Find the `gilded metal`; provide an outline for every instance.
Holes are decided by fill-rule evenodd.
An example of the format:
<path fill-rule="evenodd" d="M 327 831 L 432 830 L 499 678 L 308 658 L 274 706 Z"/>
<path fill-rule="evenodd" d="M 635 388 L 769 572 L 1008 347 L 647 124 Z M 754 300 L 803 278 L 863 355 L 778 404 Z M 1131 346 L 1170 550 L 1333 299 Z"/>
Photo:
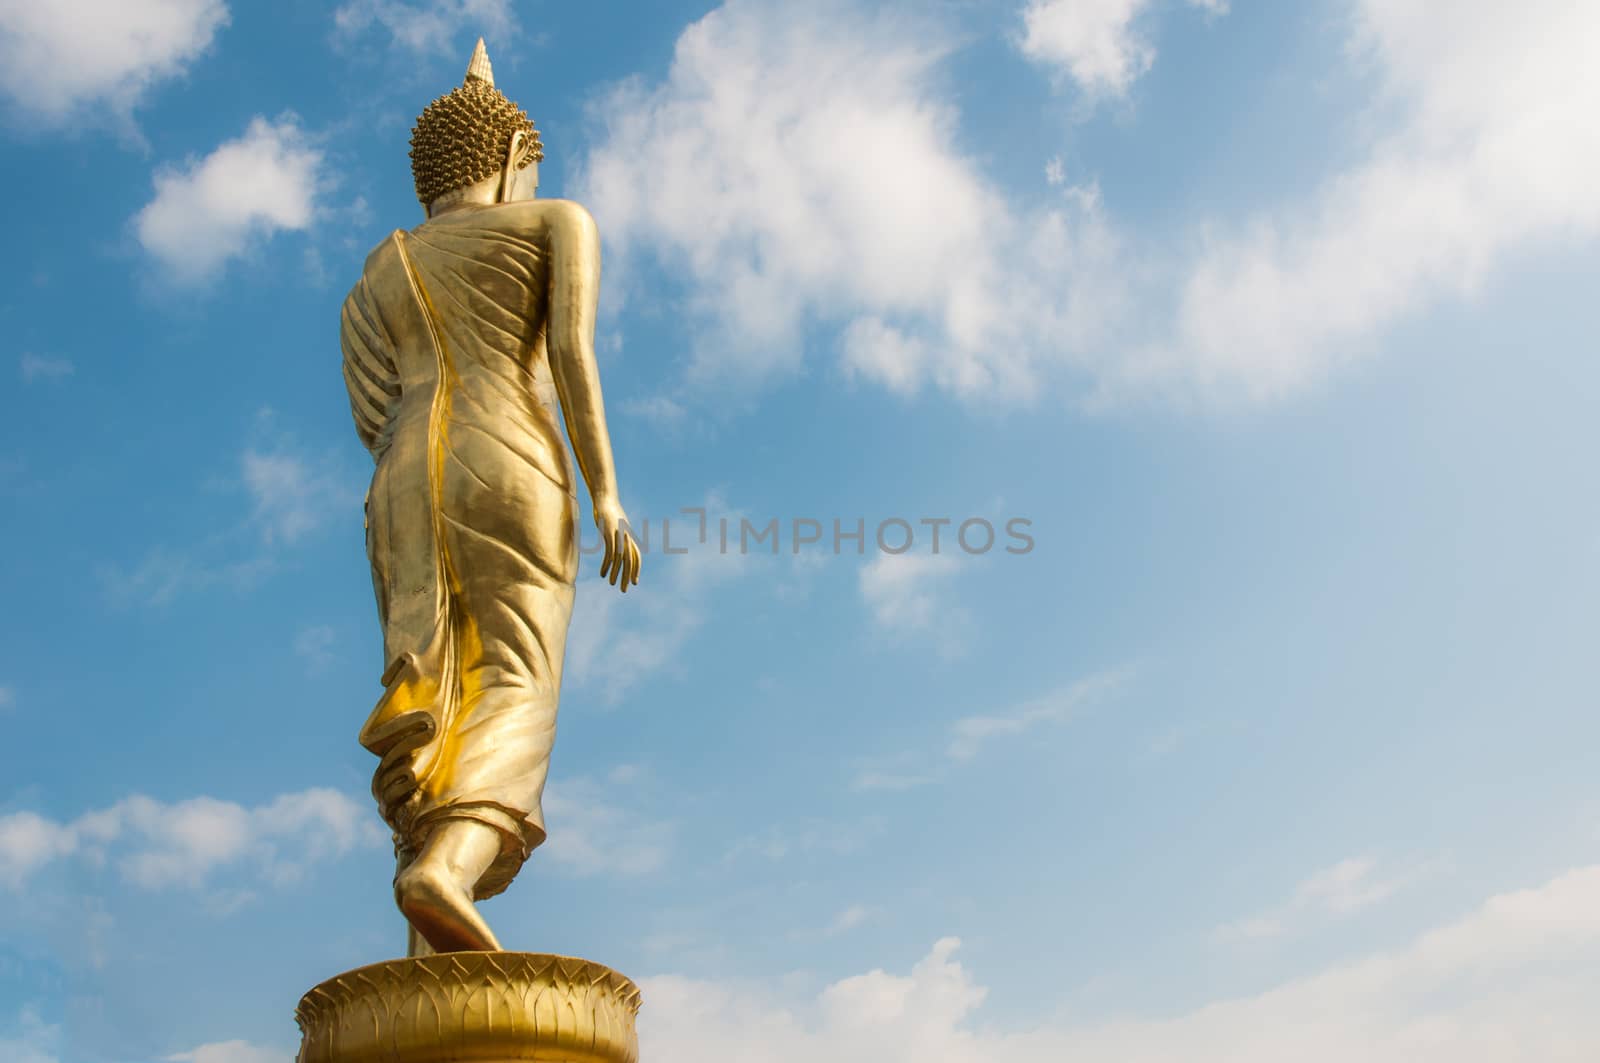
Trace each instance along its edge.
<path fill-rule="evenodd" d="M 331 978 L 304 995 L 295 1014 L 303 1034 L 299 1063 L 437 1063 L 446 1059 L 463 1063 L 637 1063 L 638 1051 L 635 1018 L 641 1000 L 633 982 L 609 968 L 584 960 L 538 954 L 477 952 L 414 958 L 371 965 Z"/>
<path fill-rule="evenodd" d="M 362 744 L 380 758 L 372 790 L 396 840 L 396 901 L 414 929 L 411 954 L 500 948 L 474 902 L 504 890 L 546 834 L 540 804 L 554 738 L 563 655 L 578 566 L 576 478 L 558 425 L 564 420 L 605 550 L 600 574 L 624 592 L 638 581 L 640 554 L 620 502 L 593 344 L 600 271 L 599 237 L 589 212 L 575 202 L 534 199 L 541 148 L 527 115 L 498 92 L 481 39 L 462 86 L 434 103 L 417 122 L 412 151 L 418 194 L 427 204 L 427 220 L 410 231 L 395 231 L 373 250 L 342 312 L 343 368 L 357 431 L 377 463 L 366 501 L 367 541 L 384 640 L 384 692 L 359 734 Z"/>
<path fill-rule="evenodd" d="M 419 201 L 426 207 L 442 196 L 499 174 L 513 135 L 520 132 L 524 135 L 523 151 L 517 156 L 516 169 L 520 170 L 543 159 L 543 144 L 529 116 L 496 89 L 487 51 L 480 38 L 462 85 L 431 103 L 419 117 L 413 131 L 410 156 Z"/>

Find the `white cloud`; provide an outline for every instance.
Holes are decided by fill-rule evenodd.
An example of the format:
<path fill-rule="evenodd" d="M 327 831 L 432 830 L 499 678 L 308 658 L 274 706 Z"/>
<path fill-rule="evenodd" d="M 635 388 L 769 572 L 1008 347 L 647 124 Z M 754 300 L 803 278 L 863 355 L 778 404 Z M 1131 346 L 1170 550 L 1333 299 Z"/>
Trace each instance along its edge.
<path fill-rule="evenodd" d="M 858 579 L 859 591 L 876 625 L 881 629 L 898 637 L 923 636 L 930 638 L 941 654 L 954 657 L 964 649 L 962 637 L 971 619 L 964 610 L 950 601 L 948 586 L 960 566 L 955 556 L 947 554 L 906 554 L 883 554 L 862 566 Z"/>
<path fill-rule="evenodd" d="M 9 709 L 15 705 L 16 699 L 14 690 L 9 687 L 4 686 L 0 686 L 0 710 Z"/>
<path fill-rule="evenodd" d="M 139 794 L 63 823 L 26 811 L 0 816 L 0 883 L 19 889 L 29 877 L 56 860 L 76 853 L 94 867 L 112 861 L 126 880 L 147 889 L 201 885 L 215 870 L 247 864 L 271 882 L 282 884 L 297 879 L 311 863 L 383 839 L 370 806 L 325 788 L 282 795 L 270 803 L 252 808 L 204 796 L 167 804 Z"/>
<path fill-rule="evenodd" d="M 1383 869 L 1375 857 L 1363 856 L 1346 859 L 1314 873 L 1300 883 L 1286 901 L 1273 909 L 1221 927 L 1218 935 L 1225 939 L 1262 939 L 1279 937 L 1294 930 L 1307 919 L 1347 916 L 1382 902 L 1416 880 L 1424 871 L 1421 867 L 1399 870 Z"/>
<path fill-rule="evenodd" d="M 1148 69 L 1154 60 L 1154 47 L 1132 31 L 1133 18 L 1145 6 L 1146 0 L 1031 0 L 1023 10 L 1025 33 L 1020 46 L 1024 54 L 1035 60 L 1059 66 L 1087 91 L 1119 94 Z"/>
<path fill-rule="evenodd" d="M 1124 672 L 1107 672 L 1094 675 L 1000 713 L 969 716 L 959 720 L 952 726 L 948 755 L 951 759 L 964 760 L 973 758 L 985 742 L 997 737 L 1020 735 L 1045 724 L 1064 721 L 1081 709 L 1124 685 L 1128 677 Z"/>
<path fill-rule="evenodd" d="M 724 856 L 724 862 L 735 862 L 750 856 L 775 863 L 794 857 L 805 858 L 813 862 L 820 856 L 843 856 L 864 851 L 886 830 L 886 823 L 882 818 L 869 816 L 846 821 L 808 819 L 798 822 L 771 826 L 735 842 Z"/>
<path fill-rule="evenodd" d="M 289 433 L 276 430 L 271 410 L 262 410 L 253 429 L 258 441 L 240 453 L 237 484 L 249 496 L 250 512 L 241 523 L 226 532 L 184 547 L 160 546 L 150 549 L 138 563 L 128 568 L 108 567 L 101 573 L 111 596 L 121 602 L 163 606 L 185 594 L 223 587 L 238 592 L 250 590 L 271 574 L 285 550 L 331 519 L 359 519 L 360 494 L 330 458 L 307 453 Z M 314 667 L 319 658 L 313 653 L 317 632 L 301 632 L 295 647 Z M 243 559 L 227 556 L 239 547 L 241 537 L 249 542 L 254 555 Z"/>
<path fill-rule="evenodd" d="M 1312 875 L 1297 887 L 1294 900 L 1300 906 L 1314 906 L 1336 914 L 1346 914 L 1366 908 L 1391 896 L 1403 883 L 1398 879 L 1383 879 L 1376 876 L 1377 862 L 1373 857 L 1358 857 L 1345 860 Z"/>
<path fill-rule="evenodd" d="M 510 0 L 422 0 L 410 3 L 399 0 L 350 0 L 335 11 L 335 24 L 340 34 L 350 36 L 378 28 L 383 30 L 394 44 L 415 52 L 437 52 L 447 50 L 463 28 L 492 39 L 509 37 L 516 29 Z M 462 55 L 463 67 L 467 57 Z"/>
<path fill-rule="evenodd" d="M 312 459 L 285 449 L 262 451 L 251 448 L 245 451 L 241 459 L 242 478 L 253 502 L 253 516 L 265 543 L 292 543 L 319 526 L 331 515 L 353 513 L 358 502 L 352 491 L 327 468 L 317 466 Z"/>
<path fill-rule="evenodd" d="M 749 570 L 750 557 L 739 552 L 740 521 L 745 517 L 714 495 L 705 499 L 702 516 L 678 514 L 649 524 L 650 543 L 641 543 L 642 562 L 639 585 L 625 595 L 598 577 L 580 582 L 568 638 L 563 676 L 575 685 L 597 687 L 606 701 L 615 704 L 645 678 L 673 667 L 681 651 L 706 620 L 709 596 L 717 588 L 738 579 Z M 585 528 L 582 541 L 586 550 L 597 545 L 593 528 Z M 720 547 L 722 521 L 727 523 L 730 544 L 726 553 Z M 597 550 L 582 562 L 597 569 L 602 555 Z M 646 534 L 643 522 L 635 530 L 640 537 Z"/>
<path fill-rule="evenodd" d="M 1028 0 L 1022 11 L 1024 34 L 1018 45 L 1023 54 L 1034 61 L 1057 68 L 1089 95 L 1122 95 L 1155 61 L 1155 49 L 1139 25 L 1151 5 L 1149 0 Z M 1217 15 L 1227 12 L 1227 0 L 1189 0 L 1190 4 Z"/>
<path fill-rule="evenodd" d="M 625 281 L 637 260 L 658 260 L 684 281 L 693 350 L 685 395 L 789 374 L 801 365 L 808 327 L 835 334 L 839 372 L 908 395 L 930 386 L 972 401 L 1025 400 L 1068 378 L 1091 381 L 1097 400 L 1143 394 L 1270 399 L 1301 388 L 1369 348 L 1387 325 L 1444 297 L 1471 292 L 1513 253 L 1595 238 L 1600 223 L 1600 77 L 1585 45 L 1600 36 L 1600 6 L 1553 0 L 1516 7 L 1488 0 L 1353 0 L 1351 61 L 1374 91 L 1364 123 L 1373 132 L 1363 158 L 1314 188 L 1236 222 L 1197 218 L 1137 238 L 1110 218 L 1093 179 L 1046 164 L 1048 198 L 1039 204 L 1008 196 L 960 146 L 959 113 L 939 67 L 961 41 L 934 19 L 870 11 L 848 0 L 801 6 L 732 0 L 684 30 L 662 83 L 627 82 L 593 107 L 605 134 L 585 160 L 581 182 Z M 1024 50 L 1102 93 L 1121 91 L 1149 63 L 1149 0 L 1035 0 Z"/>
<path fill-rule="evenodd" d="M 59 857 L 69 854 L 76 848 L 77 840 L 74 832 L 64 829 L 58 824 L 30 812 L 23 811 L 0 817 L 0 883 L 16 889 L 32 873 Z"/>
<path fill-rule="evenodd" d="M 295 636 L 293 643 L 294 652 L 305 661 L 308 671 L 315 675 L 325 671 L 334 663 L 335 657 L 332 650 L 337 641 L 337 635 L 333 628 L 327 625 L 312 625 L 300 630 Z"/>
<path fill-rule="evenodd" d="M 237 591 L 247 590 L 259 584 L 272 570 L 274 563 L 271 558 L 261 557 L 235 562 L 211 562 L 188 552 L 159 547 L 149 551 L 135 566 L 125 570 L 113 567 L 103 569 L 102 574 L 109 596 L 121 603 L 136 602 L 151 606 L 165 606 L 184 594 L 224 587 Z"/>
<path fill-rule="evenodd" d="M 852 905 L 838 913 L 825 930 L 823 935 L 831 937 L 846 933 L 866 923 L 872 914 L 870 909 L 862 905 Z"/>
<path fill-rule="evenodd" d="M 840 1063 L 1056 1063 L 1072 1060 L 1116 1060 L 1120 1063 L 1265 1063 L 1287 1059 L 1316 1063 L 1580 1063 L 1600 1053 L 1600 1013 L 1592 1005 L 1600 986 L 1600 866 L 1572 871 L 1538 888 L 1494 897 L 1466 917 L 1421 935 L 1408 945 L 1348 962 L 1249 997 L 1220 1000 L 1176 1017 L 1045 1023 L 1010 1031 L 979 1021 L 985 990 L 955 957 L 958 942 L 946 938 L 905 976 L 876 971 L 833 983 L 810 1001 L 736 982 L 712 983 L 674 977 L 646 979 L 642 987 L 652 1006 L 641 1013 L 641 1041 L 649 1058 L 663 1063 L 707 1059 L 739 1059 L 759 1063 L 786 1063 L 823 1058 Z"/>
<path fill-rule="evenodd" d="M 833 983 L 811 1001 L 792 1001 L 769 995 L 757 987 L 670 977 L 645 978 L 642 988 L 651 1005 L 640 1017 L 642 1054 L 661 1063 L 706 1059 L 775 1063 L 825 1058 L 842 1063 L 901 1060 L 928 1063 L 992 1059 L 967 1052 L 973 1036 L 958 1028 L 986 996 L 953 958 L 959 941 L 945 938 L 905 977 L 877 970 Z"/>
<path fill-rule="evenodd" d="M 76 368 L 71 361 L 64 358 L 54 358 L 25 352 L 20 359 L 19 368 L 25 383 L 43 379 L 59 379 L 73 374 Z"/>
<path fill-rule="evenodd" d="M 817 927 L 806 927 L 794 930 L 787 935 L 790 940 L 803 942 L 836 938 L 849 933 L 866 924 L 875 914 L 872 908 L 855 903 L 840 911 L 824 925 Z"/>
<path fill-rule="evenodd" d="M 0 1033 L 0 1057 L 15 1063 L 60 1063 L 61 1028 L 43 1022 L 36 1009 L 30 1006 L 21 1009 L 14 1025 L 14 1032 Z"/>
<path fill-rule="evenodd" d="M 580 778 L 550 784 L 543 801 L 550 837 L 542 851 L 554 863 L 580 875 L 641 875 L 657 871 L 666 861 L 676 828 L 671 823 L 651 819 L 615 801 L 619 783 L 614 780 L 604 787 L 588 779 Z"/>
<path fill-rule="evenodd" d="M 75 0 L 71 3 L 0 0 L 0 89 L 21 109 L 48 122 L 61 122 L 85 112 L 92 104 L 125 116 L 154 84 L 179 74 L 211 44 L 216 33 L 228 21 L 228 9 L 223 0 Z"/>
<path fill-rule="evenodd" d="M 1066 722 L 1090 705 L 1113 694 L 1131 679 L 1131 671 L 1103 671 L 1002 710 L 963 717 L 948 726 L 948 738 L 939 753 L 921 749 L 903 750 L 867 761 L 858 767 L 850 785 L 855 791 L 901 792 L 941 782 L 949 775 L 952 765 L 973 759 L 986 744 L 998 738 L 1022 735 L 1041 727 Z"/>
<path fill-rule="evenodd" d="M 845 329 L 841 339 L 841 361 L 848 374 L 874 380 L 893 391 L 905 395 L 915 394 L 926 373 L 931 360 L 931 353 L 926 343 L 919 337 L 907 334 L 876 317 L 863 317 L 854 321 Z"/>
<path fill-rule="evenodd" d="M 290 116 L 272 122 L 257 116 L 241 137 L 223 143 L 202 159 L 190 159 L 182 166 L 159 169 L 154 177 L 155 197 L 134 217 L 133 224 L 140 243 L 178 283 L 192 285 L 214 278 L 229 260 L 240 256 L 279 231 L 306 231 L 314 220 L 322 177 L 323 156 Z"/>
<path fill-rule="evenodd" d="M 630 259 L 655 256 L 688 282 L 695 346 L 689 379 L 705 387 L 760 380 L 798 367 L 802 326 L 814 320 L 845 332 L 841 370 L 909 394 L 926 383 L 968 397 L 1031 395 L 1044 368 L 1096 339 L 1121 302 L 1122 273 L 1104 266 L 1118 250 L 1092 188 L 1075 188 L 1039 210 L 1018 211 L 959 149 L 958 113 L 943 97 L 936 68 L 957 41 L 931 23 L 908 15 L 866 11 L 843 0 L 801 6 L 732 0 L 683 31 L 666 82 L 652 89 L 631 81 L 596 103 L 594 117 L 607 134 L 585 160 L 581 184 L 625 279 Z"/>
<path fill-rule="evenodd" d="M 1566 0 L 1536 0 L 1512 6 L 1491 0 L 1354 0 L 1354 53 L 1370 65 L 1385 105 L 1405 115 L 1396 128 L 1376 139 L 1365 158 L 1324 183 L 1312 197 L 1213 235 L 1182 290 L 1178 335 L 1141 368 L 1150 377 L 1186 376 L 1206 390 L 1269 397 L 1299 388 L 1366 349 L 1378 329 L 1442 296 L 1471 293 L 1512 251 L 1594 238 L 1600 228 L 1600 72 L 1589 43 L 1600 38 L 1600 6 Z"/>
<path fill-rule="evenodd" d="M 672 398 L 662 395 L 643 397 L 622 401 L 621 408 L 627 414 L 644 419 L 663 431 L 671 431 L 681 428 L 685 420 L 687 412 L 681 404 Z"/>
<path fill-rule="evenodd" d="M 627 785 L 637 782 L 647 774 L 647 770 L 638 764 L 625 763 L 618 765 L 606 773 L 606 780 L 613 785 Z"/>
<path fill-rule="evenodd" d="M 168 1063 L 289 1063 L 295 1057 L 292 1050 L 264 1048 L 241 1040 L 204 1044 L 191 1050 L 166 1057 Z"/>
<path fill-rule="evenodd" d="M 882 765 L 867 765 L 859 770 L 852 782 L 852 788 L 861 791 L 902 792 L 932 784 L 938 778 L 930 772 L 898 770 Z"/>

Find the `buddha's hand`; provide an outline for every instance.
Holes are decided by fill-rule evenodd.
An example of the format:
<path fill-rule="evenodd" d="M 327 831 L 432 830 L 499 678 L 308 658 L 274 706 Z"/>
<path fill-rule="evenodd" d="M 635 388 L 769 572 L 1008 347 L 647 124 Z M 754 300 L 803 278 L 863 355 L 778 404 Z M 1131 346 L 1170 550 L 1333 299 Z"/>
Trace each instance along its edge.
<path fill-rule="evenodd" d="M 616 499 L 596 499 L 593 506 L 595 519 L 605 550 L 600 572 L 601 577 L 625 593 L 630 585 L 637 585 L 641 562 L 640 550 L 633 536 L 625 513 Z"/>

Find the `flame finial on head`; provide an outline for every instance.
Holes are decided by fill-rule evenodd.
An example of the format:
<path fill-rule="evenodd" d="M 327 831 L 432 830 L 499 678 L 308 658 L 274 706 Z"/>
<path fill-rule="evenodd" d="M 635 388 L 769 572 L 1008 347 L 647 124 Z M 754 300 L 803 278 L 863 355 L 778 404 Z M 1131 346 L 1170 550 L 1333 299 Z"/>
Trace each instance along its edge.
<path fill-rule="evenodd" d="M 489 87 L 494 87 L 494 80 L 492 68 L 488 56 L 484 40 L 481 36 L 477 42 L 466 72 L 463 84 L 467 84 L 475 79 L 482 82 Z"/>

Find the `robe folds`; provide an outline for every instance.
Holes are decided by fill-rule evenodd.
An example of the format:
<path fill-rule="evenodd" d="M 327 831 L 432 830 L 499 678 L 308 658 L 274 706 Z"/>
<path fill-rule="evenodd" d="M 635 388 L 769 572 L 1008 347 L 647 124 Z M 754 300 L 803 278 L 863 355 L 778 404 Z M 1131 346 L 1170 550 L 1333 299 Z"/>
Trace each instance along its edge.
<path fill-rule="evenodd" d="M 367 544 L 384 641 L 384 692 L 359 734 L 362 744 L 379 758 L 372 787 L 403 863 L 415 855 L 437 823 L 452 817 L 475 818 L 499 831 L 502 852 L 477 886 L 479 899 L 502 891 L 545 835 L 541 803 L 554 736 L 561 672 L 578 562 L 575 477 L 559 425 L 560 408 L 545 353 L 543 326 L 549 298 L 548 264 L 533 241 L 495 229 L 491 206 L 453 211 L 407 232 L 397 231 L 373 250 L 342 311 L 343 369 L 358 433 L 377 463 L 366 502 Z"/>

